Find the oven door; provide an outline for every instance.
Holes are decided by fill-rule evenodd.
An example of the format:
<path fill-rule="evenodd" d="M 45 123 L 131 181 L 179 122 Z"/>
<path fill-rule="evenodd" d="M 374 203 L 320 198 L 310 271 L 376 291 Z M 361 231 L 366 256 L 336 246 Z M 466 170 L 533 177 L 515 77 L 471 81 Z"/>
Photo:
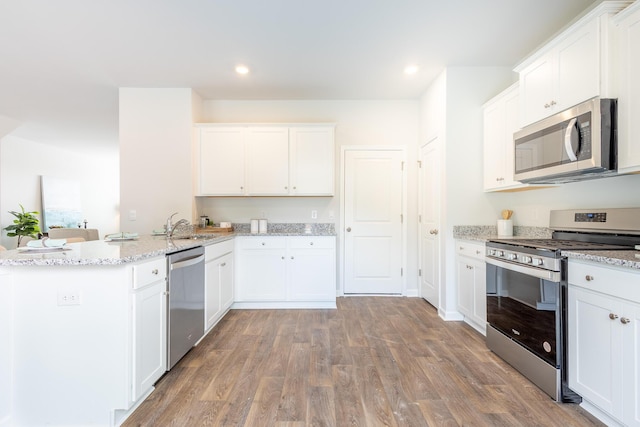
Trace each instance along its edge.
<path fill-rule="evenodd" d="M 561 340 L 562 294 L 562 282 L 549 280 L 558 278 L 559 273 L 548 272 L 487 258 L 486 280 L 487 284 L 487 320 L 488 324 L 542 359 L 552 366 L 559 368 L 562 360 Z"/>

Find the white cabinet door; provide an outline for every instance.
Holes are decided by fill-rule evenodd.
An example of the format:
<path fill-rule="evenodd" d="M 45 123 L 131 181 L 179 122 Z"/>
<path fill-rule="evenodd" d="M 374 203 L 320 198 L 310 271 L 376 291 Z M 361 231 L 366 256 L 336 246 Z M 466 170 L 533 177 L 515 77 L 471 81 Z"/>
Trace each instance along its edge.
<path fill-rule="evenodd" d="M 286 246 L 285 239 L 280 237 L 248 237 L 239 238 L 237 248 L 238 252 L 236 270 L 237 275 L 236 290 L 236 300 L 241 302 L 248 301 L 284 301 L 286 297 Z"/>
<path fill-rule="evenodd" d="M 522 125 L 533 123 L 550 115 L 553 111 L 553 106 L 558 102 L 554 100 L 554 94 L 555 80 L 554 75 L 555 67 L 554 54 L 551 53 L 544 56 L 520 72 L 520 92 L 521 98 L 520 105 Z"/>
<path fill-rule="evenodd" d="M 571 35 L 558 47 L 556 57 L 557 64 L 556 66 L 557 72 L 555 92 L 556 103 L 554 110 L 559 111 L 569 108 L 600 94 L 600 70 L 601 66 L 599 36 L 599 19 L 593 19 Z"/>
<path fill-rule="evenodd" d="M 166 283 L 163 279 L 132 293 L 133 315 L 134 322 L 133 329 L 133 377 L 132 400 L 134 402 L 141 398 L 166 371 L 166 306 L 167 300 L 165 291 Z"/>
<path fill-rule="evenodd" d="M 247 127 L 247 173 L 248 195 L 276 196 L 289 194 L 289 152 L 288 127 Z"/>
<path fill-rule="evenodd" d="M 568 330 L 569 342 L 568 348 L 569 366 L 568 375 L 570 388 L 601 409 L 613 415 L 621 413 L 622 405 L 622 390 L 619 383 L 621 377 L 620 348 L 622 330 L 618 326 L 615 316 L 619 316 L 621 309 L 620 303 L 610 297 L 579 288 L 570 286 L 568 293 L 568 300 L 569 326 Z"/>
<path fill-rule="evenodd" d="M 456 261 L 458 301 L 457 306 L 459 311 L 466 316 L 471 316 L 473 312 L 473 282 L 474 278 L 473 267 L 469 265 L 466 258 L 462 257 L 458 257 Z"/>
<path fill-rule="evenodd" d="M 640 57 L 638 53 L 640 49 L 640 3 L 636 2 L 621 14 L 621 20 L 618 24 L 618 29 L 620 65 L 618 74 L 620 87 L 618 102 L 618 171 L 623 172 L 635 172 L 640 171 L 640 148 L 635 131 L 635 125 L 640 122 Z"/>
<path fill-rule="evenodd" d="M 219 258 L 206 262 L 205 267 L 205 330 L 210 329 L 217 321 L 222 311 L 221 296 L 221 290 L 220 265 Z"/>
<path fill-rule="evenodd" d="M 519 128 L 518 124 L 519 120 L 519 93 L 518 84 L 514 84 L 484 105 L 484 191 L 498 191 L 528 186 L 514 180 L 514 146 L 513 135 Z"/>
<path fill-rule="evenodd" d="M 230 253 L 225 255 L 219 259 L 220 296 L 221 310 L 223 313 L 230 308 L 234 300 L 234 253 Z"/>
<path fill-rule="evenodd" d="M 624 375 L 623 380 L 623 404 L 624 410 L 623 419 L 626 425 L 631 426 L 640 426 L 640 304 L 626 303 L 623 309 L 621 320 L 623 335 L 623 346 L 621 351 L 623 356 L 622 371 Z M 622 323 L 623 319 L 627 319 L 627 323 Z"/>
<path fill-rule="evenodd" d="M 289 157 L 290 183 L 289 187 L 291 195 L 306 196 L 334 196 L 335 155 L 334 126 L 310 126 L 308 127 L 298 127 L 290 128 L 289 133 L 290 152 Z"/>
<path fill-rule="evenodd" d="M 335 237 L 289 237 L 289 250 L 287 256 L 287 269 L 288 299 L 294 301 L 329 301 L 335 299 L 336 293 L 336 280 Z"/>
<path fill-rule="evenodd" d="M 486 323 L 487 319 L 486 312 L 486 266 L 484 262 L 475 260 L 473 264 L 474 268 L 474 288 L 473 317 L 477 325 L 482 332 L 486 334 Z"/>
<path fill-rule="evenodd" d="M 198 165 L 198 195 L 223 195 L 236 196 L 245 194 L 245 129 L 241 127 L 223 127 L 198 127 L 198 137 L 199 152 L 197 161 Z"/>

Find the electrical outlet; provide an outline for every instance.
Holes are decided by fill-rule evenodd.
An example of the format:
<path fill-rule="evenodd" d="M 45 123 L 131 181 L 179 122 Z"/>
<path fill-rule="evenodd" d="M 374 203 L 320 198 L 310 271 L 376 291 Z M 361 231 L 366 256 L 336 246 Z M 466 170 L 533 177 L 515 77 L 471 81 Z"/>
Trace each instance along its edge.
<path fill-rule="evenodd" d="M 135 209 L 134 211 L 133 209 L 129 211 L 129 220 L 132 221 L 136 221 L 137 217 L 137 213 Z"/>
<path fill-rule="evenodd" d="M 317 219 L 317 210 L 312 210 L 311 213 L 311 219 Z"/>
<path fill-rule="evenodd" d="M 334 219 L 335 218 L 335 214 L 333 210 L 330 210 L 328 214 L 328 215 L 330 219 Z"/>
<path fill-rule="evenodd" d="M 57 302 L 59 306 L 80 305 L 81 301 L 80 300 L 80 293 L 77 291 L 62 291 L 57 293 Z"/>

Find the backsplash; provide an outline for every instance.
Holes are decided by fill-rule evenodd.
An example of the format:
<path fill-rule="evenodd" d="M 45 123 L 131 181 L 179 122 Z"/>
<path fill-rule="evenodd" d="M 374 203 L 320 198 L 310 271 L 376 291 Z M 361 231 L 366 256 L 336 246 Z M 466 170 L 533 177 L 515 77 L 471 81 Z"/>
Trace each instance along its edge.
<path fill-rule="evenodd" d="M 307 234 L 320 235 L 335 235 L 335 224 L 331 223 L 268 223 L 267 228 L 267 233 L 275 234 L 282 233 L 294 233 L 305 234 L 307 227 L 311 231 Z M 250 223 L 233 223 L 232 225 L 236 233 L 250 233 Z"/>

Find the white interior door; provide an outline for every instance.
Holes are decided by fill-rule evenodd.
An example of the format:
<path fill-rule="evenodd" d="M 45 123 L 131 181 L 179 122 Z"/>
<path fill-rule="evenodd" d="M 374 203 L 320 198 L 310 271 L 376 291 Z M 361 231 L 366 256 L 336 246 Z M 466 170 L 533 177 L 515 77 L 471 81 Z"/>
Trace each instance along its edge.
<path fill-rule="evenodd" d="M 439 181 L 440 176 L 439 145 L 439 139 L 435 138 L 420 148 L 419 156 L 420 160 L 419 179 L 419 248 L 420 252 L 419 256 L 421 273 L 420 280 L 420 293 L 422 297 L 435 307 L 439 308 L 439 284 L 440 270 L 439 266 L 440 252 L 439 213 L 440 200 Z"/>
<path fill-rule="evenodd" d="M 366 150 L 346 150 L 345 154 L 344 169 L 344 272 L 344 294 L 402 294 L 402 226 L 403 204 L 402 162 L 404 156 L 402 151 Z"/>

